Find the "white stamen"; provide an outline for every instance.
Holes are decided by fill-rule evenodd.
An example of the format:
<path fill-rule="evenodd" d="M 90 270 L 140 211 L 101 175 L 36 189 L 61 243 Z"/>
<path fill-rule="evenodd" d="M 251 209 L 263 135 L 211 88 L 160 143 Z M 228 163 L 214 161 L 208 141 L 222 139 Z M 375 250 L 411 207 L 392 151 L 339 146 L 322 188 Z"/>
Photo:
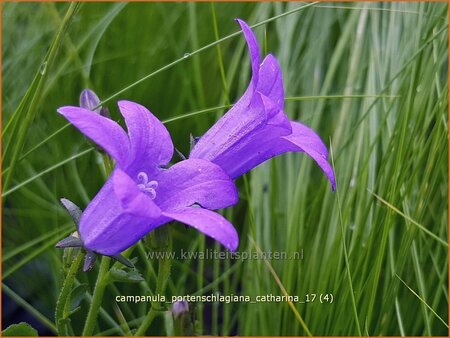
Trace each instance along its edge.
<path fill-rule="evenodd" d="M 146 185 L 148 181 L 148 177 L 146 173 L 144 172 L 139 172 L 137 176 L 139 182 L 144 183 L 142 184 Z"/>
<path fill-rule="evenodd" d="M 158 182 L 154 180 L 151 181 L 146 184 L 147 187 L 152 187 L 150 188 L 156 189 L 158 186 Z"/>
<path fill-rule="evenodd" d="M 148 179 L 148 175 L 144 172 L 139 172 L 137 176 L 138 183 L 137 186 L 139 190 L 147 194 L 151 199 L 155 199 L 156 197 L 156 190 L 158 186 L 158 182 L 154 180 L 153 180 L 149 182 Z"/>
<path fill-rule="evenodd" d="M 154 189 L 150 188 L 146 188 L 145 191 L 149 196 L 151 199 L 155 199 L 156 197 L 156 191 Z"/>

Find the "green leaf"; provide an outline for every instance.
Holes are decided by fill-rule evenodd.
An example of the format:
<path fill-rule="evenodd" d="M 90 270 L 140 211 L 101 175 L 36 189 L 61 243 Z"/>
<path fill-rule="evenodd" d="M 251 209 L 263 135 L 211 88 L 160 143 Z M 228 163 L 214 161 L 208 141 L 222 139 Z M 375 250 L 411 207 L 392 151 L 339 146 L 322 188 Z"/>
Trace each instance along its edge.
<path fill-rule="evenodd" d="M 20 323 L 11 325 L 4 330 L 2 332 L 2 336 L 38 336 L 38 334 L 37 330 L 32 327 L 27 323 L 26 322 L 22 322 Z"/>
<path fill-rule="evenodd" d="M 111 276 L 113 280 L 117 281 L 133 283 L 138 283 L 144 281 L 144 279 L 140 273 L 138 271 L 134 270 L 127 272 L 123 270 L 114 268 L 111 268 L 110 273 Z"/>
<path fill-rule="evenodd" d="M 71 293 L 71 301 L 70 312 L 72 313 L 78 308 L 86 293 L 88 289 L 88 284 L 84 283 L 80 284 L 73 289 Z"/>

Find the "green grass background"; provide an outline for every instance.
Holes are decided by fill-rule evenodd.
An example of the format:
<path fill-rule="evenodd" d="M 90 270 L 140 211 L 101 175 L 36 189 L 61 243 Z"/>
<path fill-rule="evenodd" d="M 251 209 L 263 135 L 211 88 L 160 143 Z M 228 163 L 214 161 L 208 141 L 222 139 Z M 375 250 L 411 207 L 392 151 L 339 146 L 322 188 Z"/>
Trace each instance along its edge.
<path fill-rule="evenodd" d="M 264 164 L 237 181 L 241 199 L 237 206 L 224 212 L 240 232 L 240 251 L 256 250 L 251 238 L 262 251 L 304 251 L 304 260 L 178 261 L 173 264 L 167 295 L 222 293 L 247 295 L 282 294 L 268 262 L 289 294 L 304 298 L 306 294 L 333 293 L 334 303 L 294 304 L 312 335 L 448 335 L 448 308 L 448 56 L 447 3 L 223 3 L 84 3 L 68 21 L 63 20 L 69 5 L 65 3 L 2 3 L 2 178 L 3 182 L 2 245 L 3 290 L 53 332 L 55 303 L 68 265 L 54 244 L 75 228 L 57 200 L 65 196 L 84 208 L 105 180 L 101 157 L 94 151 L 83 152 L 92 146 L 73 126 L 52 135 L 67 123 L 56 112 L 57 107 L 77 103 L 80 91 L 89 86 L 104 100 L 132 84 L 137 84 L 106 103 L 115 119 L 119 118 L 115 100 L 130 99 L 145 105 L 162 120 L 174 119 L 166 124 L 177 148 L 186 154 L 189 149 L 189 134 L 202 135 L 226 110 L 221 107 L 237 100 L 249 81 L 249 59 L 241 33 L 215 44 L 216 40 L 239 31 L 233 18 L 241 18 L 252 24 L 270 20 L 254 29 L 264 51 L 274 53 L 283 69 L 287 115 L 316 129 L 327 145 L 331 142 L 338 185 L 334 194 L 320 169 L 304 154 L 286 154 Z M 306 335 L 306 331 L 288 303 L 196 304 L 197 333 L 212 335 Z M 95 333 L 119 335 L 132 333 L 148 310 L 149 304 L 117 304 L 113 296 L 145 294 L 156 286 L 152 271 L 158 264 L 144 260 L 142 246 L 134 249 L 130 257 L 138 257 L 137 267 L 146 280 L 137 284 L 115 283 L 107 287 Z M 174 243 L 178 250 L 223 249 L 193 230 L 174 225 Z M 99 267 L 90 272 L 77 274 L 78 282 L 89 284 L 81 300 L 81 309 L 70 318 L 74 333 L 80 335 Z M 147 334 L 167 334 L 163 316 L 158 316 Z M 136 81 L 163 68 L 140 83 Z"/>

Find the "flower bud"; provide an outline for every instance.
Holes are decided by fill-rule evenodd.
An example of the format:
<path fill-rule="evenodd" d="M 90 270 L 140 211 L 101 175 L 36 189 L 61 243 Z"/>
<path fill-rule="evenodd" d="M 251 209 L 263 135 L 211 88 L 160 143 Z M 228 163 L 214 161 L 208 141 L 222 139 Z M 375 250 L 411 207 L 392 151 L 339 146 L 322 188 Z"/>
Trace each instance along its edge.
<path fill-rule="evenodd" d="M 173 303 L 172 308 L 172 312 L 174 319 L 176 319 L 180 317 L 183 314 L 189 311 L 189 305 L 187 301 L 177 301 Z"/>
<path fill-rule="evenodd" d="M 175 301 L 172 306 L 172 312 L 174 335 L 177 336 L 193 336 L 195 333 L 194 327 L 195 327 L 194 311 L 190 310 L 189 303 L 186 301 Z"/>
<path fill-rule="evenodd" d="M 86 109 L 93 111 L 94 111 L 99 114 L 100 114 L 102 108 L 100 106 L 99 108 L 100 101 L 101 102 L 97 95 L 92 90 L 88 89 L 84 89 L 81 93 L 79 103 L 80 103 L 80 107 Z"/>

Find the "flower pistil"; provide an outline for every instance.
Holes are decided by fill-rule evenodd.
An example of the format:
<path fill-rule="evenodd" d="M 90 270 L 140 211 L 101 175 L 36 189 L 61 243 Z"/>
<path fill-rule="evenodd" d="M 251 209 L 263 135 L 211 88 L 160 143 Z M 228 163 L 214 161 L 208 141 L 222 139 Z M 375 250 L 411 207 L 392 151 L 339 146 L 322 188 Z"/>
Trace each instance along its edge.
<path fill-rule="evenodd" d="M 156 190 L 158 186 L 158 182 L 154 180 L 149 181 L 147 173 L 143 172 L 139 172 L 137 176 L 138 184 L 139 185 L 137 185 L 140 190 L 141 191 L 147 194 L 151 199 L 155 199 L 156 197 Z"/>

